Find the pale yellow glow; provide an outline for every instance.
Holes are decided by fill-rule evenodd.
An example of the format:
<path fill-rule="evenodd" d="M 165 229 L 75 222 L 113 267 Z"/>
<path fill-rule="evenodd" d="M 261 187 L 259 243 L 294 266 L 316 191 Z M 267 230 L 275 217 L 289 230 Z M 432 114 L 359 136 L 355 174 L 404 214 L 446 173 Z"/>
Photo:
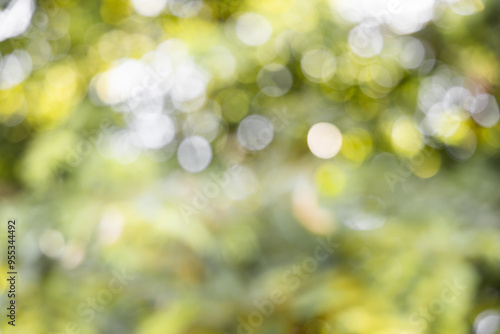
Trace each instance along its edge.
<path fill-rule="evenodd" d="M 395 149 L 400 153 L 404 155 L 411 156 L 419 151 L 423 147 L 423 143 L 420 132 L 416 128 L 413 122 L 407 117 L 403 116 L 398 119 L 394 124 L 392 130 L 392 143 Z"/>

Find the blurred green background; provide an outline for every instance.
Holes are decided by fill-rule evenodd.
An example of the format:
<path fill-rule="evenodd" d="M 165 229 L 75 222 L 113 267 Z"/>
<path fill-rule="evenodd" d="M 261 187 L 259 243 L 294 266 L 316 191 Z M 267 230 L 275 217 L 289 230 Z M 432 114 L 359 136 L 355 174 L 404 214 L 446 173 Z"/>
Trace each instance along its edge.
<path fill-rule="evenodd" d="M 71 0 L 2 0 L 0 4 L 0 211 L 6 230 L 0 231 L 3 249 L 7 249 L 7 219 L 16 217 L 19 277 L 16 328 L 0 323 L 3 333 L 136 333 L 143 334 L 308 333 L 410 334 L 415 333 L 500 333 L 500 191 L 500 141 L 499 108 L 500 2 L 493 0 L 130 0 L 77 1 Z M 0 280 L 1 305 L 7 305 L 7 280 Z M 8 272 L 5 252 L 0 269 Z"/>

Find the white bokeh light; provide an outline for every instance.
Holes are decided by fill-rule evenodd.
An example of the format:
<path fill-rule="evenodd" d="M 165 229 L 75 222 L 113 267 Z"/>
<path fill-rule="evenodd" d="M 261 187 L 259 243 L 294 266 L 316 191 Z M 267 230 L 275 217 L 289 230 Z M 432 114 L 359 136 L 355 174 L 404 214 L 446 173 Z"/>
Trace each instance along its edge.
<path fill-rule="evenodd" d="M 230 79 L 234 74 L 237 66 L 236 60 L 230 50 L 221 46 L 217 46 L 211 49 L 212 55 L 209 59 L 209 65 L 216 77 L 223 79 Z"/>
<path fill-rule="evenodd" d="M 143 16 L 150 17 L 155 17 L 159 15 L 165 8 L 167 4 L 168 0 L 132 0 L 132 4 L 135 11 L 139 14 Z"/>
<path fill-rule="evenodd" d="M 163 103 L 169 99 L 173 108 L 188 112 L 195 110 L 202 106 L 205 101 L 206 87 L 210 78 L 207 72 L 195 62 L 189 54 L 186 46 L 181 40 L 171 39 L 162 43 L 154 50 L 145 54 L 140 60 L 127 58 L 117 60 L 108 71 L 96 75 L 91 81 L 89 88 L 89 95 L 96 104 L 110 105 L 114 110 L 121 112 L 132 112 L 138 115 L 158 114 L 168 107 Z"/>
<path fill-rule="evenodd" d="M 245 148 L 252 151 L 262 150 L 270 144 L 272 140 L 274 135 L 274 131 L 273 127 L 271 123 L 266 117 L 259 115 L 251 115 L 244 118 L 241 122 L 238 127 L 237 134 L 238 140 L 241 145 Z"/>
<path fill-rule="evenodd" d="M 212 159 L 212 150 L 210 145 L 208 141 L 204 138 L 200 136 L 191 136 L 184 139 L 179 146 L 177 153 L 177 156 L 179 163 L 183 169 L 191 173 L 197 173 L 204 170 L 210 163 Z"/>
<path fill-rule="evenodd" d="M 471 113 L 473 118 L 475 122 L 483 127 L 490 128 L 497 124 L 500 118 L 500 114 L 498 105 L 496 100 L 494 96 L 487 94 L 480 94 L 472 101 L 471 106 Z"/>
<path fill-rule="evenodd" d="M 331 0 L 332 9 L 337 11 L 345 20 L 354 23 L 358 23 L 371 21 L 370 26 L 376 25 L 387 24 L 393 32 L 400 34 L 408 34 L 413 33 L 419 30 L 428 22 L 433 19 L 435 0 L 405 1 L 381 0 Z"/>
<path fill-rule="evenodd" d="M 106 104 L 112 105 L 125 102 L 125 101 L 133 96 L 137 95 L 136 91 L 141 85 L 147 74 L 146 67 L 143 62 L 133 59 L 123 59 L 118 61 L 114 67 L 108 71 L 100 75 L 97 80 L 96 85 L 97 93 L 100 99 Z"/>
<path fill-rule="evenodd" d="M 197 172 L 204 169 L 211 162 L 212 152 L 209 142 L 214 140 L 219 133 L 221 122 L 220 113 L 200 109 L 206 105 L 206 92 L 210 77 L 209 73 L 190 56 L 186 43 L 177 39 L 169 39 L 158 45 L 155 49 L 143 55 L 140 59 L 122 58 L 113 63 L 110 69 L 93 77 L 87 90 L 91 101 L 98 106 L 108 105 L 117 112 L 125 113 L 127 127 L 123 129 L 115 129 L 113 133 L 105 135 L 105 140 L 97 145 L 99 153 L 106 158 L 113 159 L 122 164 L 127 164 L 136 160 L 142 153 L 155 161 L 165 161 L 175 154 L 177 146 L 176 133 L 181 130 L 183 136 L 187 136 L 177 151 L 178 157 L 182 167 L 191 172 Z M 187 117 L 177 117 L 178 111 L 188 113 Z M 233 59 L 228 49 L 222 49 Z"/>
<path fill-rule="evenodd" d="M 172 92 L 172 97 L 176 100 L 181 102 L 193 100 L 199 97 L 205 93 L 208 77 L 204 70 L 203 70 L 191 61 L 186 61 L 179 66 L 176 72 L 174 86 Z"/>
<path fill-rule="evenodd" d="M 422 43 L 418 39 L 411 37 L 405 37 L 404 44 L 401 51 L 399 60 L 402 67 L 406 69 L 416 69 L 421 65 L 425 58 L 425 49 Z"/>
<path fill-rule="evenodd" d="M 175 127 L 173 122 L 169 116 L 161 114 L 146 118 L 135 118 L 131 125 L 137 136 L 141 145 L 146 148 L 157 149 L 169 144 L 174 138 L 175 134 Z"/>
<path fill-rule="evenodd" d="M 443 103 L 436 103 L 428 112 L 421 124 L 421 130 L 424 134 L 444 138 L 452 136 L 459 128 L 461 123 L 467 118 L 467 114 L 459 109 L 449 109 L 444 107 Z"/>
<path fill-rule="evenodd" d="M 32 61 L 30 55 L 26 51 L 22 50 L 15 50 L 10 54 L 6 55 L 2 60 L 0 57 L 0 89 L 7 89 L 12 87 L 20 83 L 26 79 L 31 72 L 32 68 Z"/>
<path fill-rule="evenodd" d="M 322 122 L 323 123 L 318 123 L 312 126 L 309 131 L 307 136 L 307 140 L 308 146 L 312 153 L 319 158 L 326 159 L 334 157 L 340 150 L 342 143 L 342 135 L 339 129 L 334 125 L 330 123 Z"/>
<path fill-rule="evenodd" d="M 273 30 L 271 24 L 267 20 L 267 19 L 260 15 L 255 13 L 246 13 L 237 18 L 235 26 L 235 31 L 238 38 L 245 44 L 252 46 L 257 46 L 261 45 L 265 43 L 270 39 Z"/>
<path fill-rule="evenodd" d="M 85 255 L 85 251 L 83 247 L 78 244 L 74 243 L 70 243 L 64 248 L 64 253 L 60 259 L 61 265 L 65 268 L 70 270 L 76 268 L 81 264 L 84 259 Z"/>
<path fill-rule="evenodd" d="M 243 200 L 254 193 L 258 187 L 258 180 L 257 176 L 254 171 L 250 168 L 245 166 L 240 165 L 236 165 L 232 167 L 237 171 L 232 174 L 228 186 L 224 188 L 224 192 L 230 199 L 237 200 Z"/>
<path fill-rule="evenodd" d="M 383 37 L 378 26 L 371 26 L 362 24 L 355 27 L 350 31 L 349 36 L 349 45 L 355 54 L 364 58 L 368 58 L 373 57 L 377 55 L 382 51 L 384 43 Z"/>
<path fill-rule="evenodd" d="M 274 97 L 278 97 L 283 95 L 288 92 L 291 87 L 293 83 L 293 78 L 291 73 L 285 66 L 278 64 L 274 63 L 264 66 L 259 72 L 257 78 L 257 84 L 264 94 Z"/>

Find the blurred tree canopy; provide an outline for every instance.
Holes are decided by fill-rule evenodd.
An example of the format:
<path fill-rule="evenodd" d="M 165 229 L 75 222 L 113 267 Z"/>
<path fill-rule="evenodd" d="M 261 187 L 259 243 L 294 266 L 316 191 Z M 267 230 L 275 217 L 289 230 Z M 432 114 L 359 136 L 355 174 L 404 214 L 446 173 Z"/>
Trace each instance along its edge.
<path fill-rule="evenodd" d="M 492 0 L 254 0 L 107 0 L 82 2 L 71 0 L 13 0 L 0 2 L 0 207 L 2 219 L 17 218 L 20 275 L 18 321 L 19 333 L 175 333 L 204 334 L 229 333 L 471 333 L 500 333 L 499 147 L 500 2 Z M 7 301 L 7 282 L 1 282 L 3 306 Z M 113 289 L 118 274 L 124 289 Z M 11 328 L 2 322 L 0 328 L 7 334 Z M 7 272 L 5 256 L 1 268 Z"/>

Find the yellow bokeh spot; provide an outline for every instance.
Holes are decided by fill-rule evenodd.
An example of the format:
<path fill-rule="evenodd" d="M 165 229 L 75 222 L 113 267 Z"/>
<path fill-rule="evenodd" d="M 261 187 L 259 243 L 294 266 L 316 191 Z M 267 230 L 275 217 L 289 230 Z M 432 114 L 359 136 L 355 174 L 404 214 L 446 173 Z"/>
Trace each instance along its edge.
<path fill-rule="evenodd" d="M 55 88 L 66 88 L 60 93 L 64 93 L 67 87 L 71 85 L 75 82 L 77 75 L 77 70 L 75 65 L 73 61 L 68 60 L 57 64 L 48 68 L 45 73 L 45 78 L 47 84 Z"/>
<path fill-rule="evenodd" d="M 140 334 L 181 333 L 186 332 L 195 318 L 199 311 L 199 310 L 193 302 L 183 301 L 156 311 L 150 314 L 141 321 L 136 332 Z"/>
<path fill-rule="evenodd" d="M 355 83 L 359 70 L 358 66 L 352 60 L 347 54 L 342 54 L 337 60 L 337 68 L 336 77 L 344 83 L 349 85 Z"/>
<path fill-rule="evenodd" d="M 429 178 L 433 176 L 439 171 L 441 164 L 441 156 L 437 151 L 428 149 L 422 151 L 412 159 L 409 161 L 412 165 L 413 172 L 416 176 L 420 178 L 425 179 Z"/>
<path fill-rule="evenodd" d="M 327 196 L 335 196 L 339 194 L 344 188 L 346 183 L 346 177 L 343 171 L 336 165 L 331 163 L 327 163 L 320 166 L 316 171 L 315 176 L 315 180 L 316 186 L 321 194 Z"/>
<path fill-rule="evenodd" d="M 403 116 L 396 120 L 393 125 L 391 134 L 392 144 L 396 152 L 404 156 L 411 157 L 422 149 L 423 145 L 423 141 L 419 132 L 410 118 Z"/>
<path fill-rule="evenodd" d="M 18 85 L 14 87 L 13 86 L 10 90 L 2 91 L 6 95 L 0 96 L 0 119 L 7 118 L 12 115 L 16 113 L 17 111 L 21 109 L 25 102 L 25 96 L 22 86 Z"/>
<path fill-rule="evenodd" d="M 500 131 L 495 127 L 493 128 L 482 128 L 479 130 L 479 134 L 481 141 L 487 144 L 487 148 L 489 148 L 493 153 L 496 149 L 500 149 Z"/>
<path fill-rule="evenodd" d="M 217 35 L 213 33 L 217 27 L 217 25 L 211 21 L 195 18 L 188 20 L 177 20 L 165 19 L 163 22 L 163 30 L 171 36 L 180 39 L 190 46 L 190 48 L 194 53 L 203 52 L 211 48 L 215 44 L 217 43 Z"/>

